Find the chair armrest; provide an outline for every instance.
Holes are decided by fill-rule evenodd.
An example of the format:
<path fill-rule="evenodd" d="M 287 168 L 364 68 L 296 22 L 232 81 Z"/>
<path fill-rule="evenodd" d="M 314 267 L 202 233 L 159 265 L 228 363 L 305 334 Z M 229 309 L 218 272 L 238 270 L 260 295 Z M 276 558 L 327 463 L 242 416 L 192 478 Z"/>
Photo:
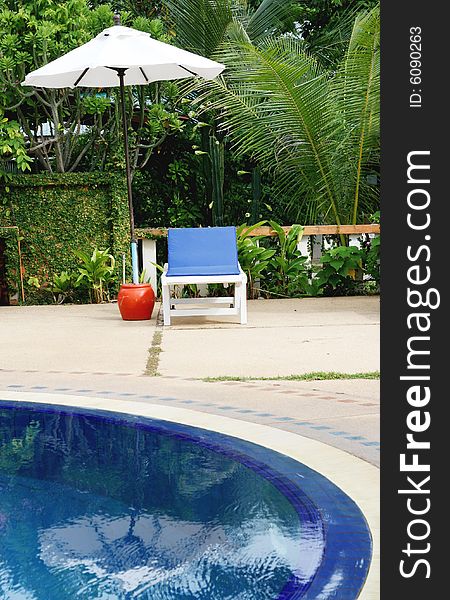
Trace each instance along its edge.
<path fill-rule="evenodd" d="M 167 279 L 168 263 L 165 263 L 163 269 L 163 273 L 162 271 L 160 281 L 162 286 L 166 285 Z"/>
<path fill-rule="evenodd" d="M 247 278 L 246 274 L 243 270 L 239 262 L 238 264 L 239 270 L 241 275 L 245 278 L 245 282 L 247 282 Z"/>

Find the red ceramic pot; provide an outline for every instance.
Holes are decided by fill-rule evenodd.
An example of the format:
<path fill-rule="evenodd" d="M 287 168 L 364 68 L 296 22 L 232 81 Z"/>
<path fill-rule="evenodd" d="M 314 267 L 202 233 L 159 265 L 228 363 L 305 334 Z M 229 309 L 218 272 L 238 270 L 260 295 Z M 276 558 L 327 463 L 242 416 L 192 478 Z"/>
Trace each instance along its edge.
<path fill-rule="evenodd" d="M 142 284 L 125 284 L 121 285 L 118 297 L 118 305 L 123 320 L 149 320 L 152 314 L 155 302 L 155 295 L 152 286 L 146 282 Z"/>

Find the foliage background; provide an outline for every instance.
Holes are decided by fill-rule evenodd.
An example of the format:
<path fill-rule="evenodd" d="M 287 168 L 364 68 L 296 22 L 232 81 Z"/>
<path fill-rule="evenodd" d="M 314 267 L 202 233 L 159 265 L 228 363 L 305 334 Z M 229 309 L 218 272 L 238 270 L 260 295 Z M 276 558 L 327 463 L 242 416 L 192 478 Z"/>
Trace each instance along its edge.
<path fill-rule="evenodd" d="M 273 68 L 286 71 L 289 60 L 298 72 L 310 58 L 311 70 L 320 69 L 322 76 L 304 92 L 312 96 L 322 129 L 317 126 L 312 114 L 302 114 L 315 137 L 314 151 L 320 153 L 320 165 L 333 187 L 333 203 L 344 205 L 351 200 L 339 198 L 347 193 L 345 182 L 352 178 L 351 169 L 357 161 L 357 139 L 350 145 L 351 132 L 359 133 L 360 108 L 356 103 L 354 118 L 348 109 L 341 117 L 326 106 L 325 99 L 337 92 L 326 85 L 327 77 L 334 75 L 348 48 L 357 12 L 377 6 L 376 0 L 311 0 L 302 3 L 291 0 L 164 0 L 150 4 L 136 0 L 122 0 L 115 2 L 76 0 L 0 0 L 0 107 L 11 122 L 18 123 L 26 134 L 28 152 L 34 159 L 33 172 L 119 171 L 124 168 L 117 90 L 36 90 L 19 86 L 26 72 L 40 66 L 86 41 L 112 23 L 113 10 L 120 10 L 123 23 L 148 32 L 155 38 L 225 61 L 227 67 L 223 78 L 230 91 L 237 92 L 239 102 L 246 103 L 245 72 L 251 70 L 251 78 L 267 75 L 256 72 L 254 59 L 267 60 L 267 48 L 293 47 L 292 57 L 284 54 Z M 285 151 L 286 141 L 280 138 L 275 141 L 278 154 L 265 151 L 275 146 L 266 134 L 259 137 L 256 124 L 254 130 L 257 148 L 248 146 L 240 137 L 241 121 L 228 130 L 223 128 L 223 102 L 216 111 L 198 103 L 198 92 L 189 93 L 175 82 L 158 83 L 127 90 L 127 110 L 129 115 L 132 168 L 137 175 L 134 187 L 136 195 L 137 226 L 166 225 L 176 226 L 250 222 L 269 217 L 283 223 L 333 222 L 339 212 L 342 223 L 350 218 L 347 209 L 330 211 L 323 204 L 323 182 L 314 175 L 317 161 L 310 161 L 308 151 L 293 159 Z M 377 178 L 379 161 L 377 136 L 368 143 L 366 135 L 364 153 L 365 171 L 360 183 L 361 202 L 357 217 L 360 221 L 377 209 L 378 188 L 367 185 L 366 175 Z M 300 101 L 292 85 L 288 95 L 279 94 L 271 81 L 256 83 L 268 98 L 274 94 L 280 103 L 295 103 L 294 109 L 280 116 L 298 144 L 304 137 L 295 120 Z M 356 80 L 350 82 L 354 98 L 363 98 L 365 71 L 358 52 L 357 61 L 352 66 Z M 224 159 L 224 186 L 217 186 L 217 160 L 223 160 L 212 152 L 217 141 Z M 251 184 L 252 169 L 260 168 L 262 193 L 256 203 Z M 296 183 L 287 190 L 280 184 L 283 174 Z M 43 137 L 41 126 L 50 123 L 49 135 Z M 324 157 L 324 141 L 329 140 L 331 149 Z M 375 78 L 372 85 L 376 100 L 378 83 Z M 370 116 L 373 131 L 377 130 L 377 120 Z M 344 92 L 351 87 L 344 81 Z M 366 114 L 376 115 L 376 108 Z M 177 170 L 182 178 L 173 177 Z"/>
<path fill-rule="evenodd" d="M 126 90 L 136 223 L 139 227 L 253 224 L 265 218 L 283 224 L 302 223 L 366 222 L 378 206 L 379 146 L 378 115 L 379 61 L 377 0 L 159 0 L 151 3 L 140 0 L 0 0 L 0 183 L 0 226 L 18 223 L 22 237 L 27 298 L 42 302 L 45 294 L 26 281 L 35 276 L 44 287 L 54 274 L 77 267 L 72 251 L 110 247 L 117 259 L 123 248 L 128 254 L 125 191 L 123 184 L 124 159 L 117 90 L 37 90 L 19 86 L 26 73 L 73 49 L 113 24 L 113 10 L 121 11 L 122 23 L 150 33 L 155 38 L 226 62 L 225 76 L 203 88 L 172 82 L 161 82 Z M 17 245 L 14 235 L 0 230 L 7 244 L 8 275 L 12 291 L 17 288 Z M 35 183 L 30 179 L 18 174 L 29 169 L 34 173 Z M 267 124 L 277 131 L 267 135 Z"/>

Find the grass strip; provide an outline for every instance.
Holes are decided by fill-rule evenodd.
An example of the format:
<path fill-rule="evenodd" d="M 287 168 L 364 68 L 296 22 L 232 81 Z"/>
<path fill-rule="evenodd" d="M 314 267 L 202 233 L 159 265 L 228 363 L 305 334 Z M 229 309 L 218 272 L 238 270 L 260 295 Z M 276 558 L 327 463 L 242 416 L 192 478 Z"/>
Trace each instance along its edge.
<path fill-rule="evenodd" d="M 148 352 L 148 358 L 145 373 L 145 375 L 150 376 L 154 376 L 158 375 L 159 356 L 161 352 L 162 334 L 161 330 L 156 329 L 154 333 L 151 346 Z"/>
<path fill-rule="evenodd" d="M 353 373 L 323 372 L 319 371 L 302 374 L 282 376 L 262 377 L 254 377 L 228 376 L 210 377 L 202 378 L 202 381 L 209 382 L 238 381 L 244 382 L 249 381 L 304 381 L 327 380 L 336 380 L 367 379 L 378 380 L 380 377 L 380 371 Z"/>

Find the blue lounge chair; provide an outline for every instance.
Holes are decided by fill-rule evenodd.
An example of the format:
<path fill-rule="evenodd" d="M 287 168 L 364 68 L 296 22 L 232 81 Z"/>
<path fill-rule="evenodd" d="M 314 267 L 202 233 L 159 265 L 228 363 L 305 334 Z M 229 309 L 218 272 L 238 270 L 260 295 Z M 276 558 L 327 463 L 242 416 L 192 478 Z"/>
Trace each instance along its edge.
<path fill-rule="evenodd" d="M 241 324 L 247 323 L 247 294 L 246 290 L 247 278 L 239 265 L 237 252 L 236 231 L 234 227 L 214 227 L 210 228 L 192 228 L 168 229 L 168 260 L 161 278 L 163 305 L 164 325 L 171 325 L 171 317 L 184 316 L 204 316 L 239 315 Z M 179 286 L 191 284 L 211 284 L 214 283 L 234 284 L 234 296 L 210 298 L 176 298 L 172 296 L 172 289 L 175 285 Z M 223 308 L 223 304 L 230 306 Z"/>

